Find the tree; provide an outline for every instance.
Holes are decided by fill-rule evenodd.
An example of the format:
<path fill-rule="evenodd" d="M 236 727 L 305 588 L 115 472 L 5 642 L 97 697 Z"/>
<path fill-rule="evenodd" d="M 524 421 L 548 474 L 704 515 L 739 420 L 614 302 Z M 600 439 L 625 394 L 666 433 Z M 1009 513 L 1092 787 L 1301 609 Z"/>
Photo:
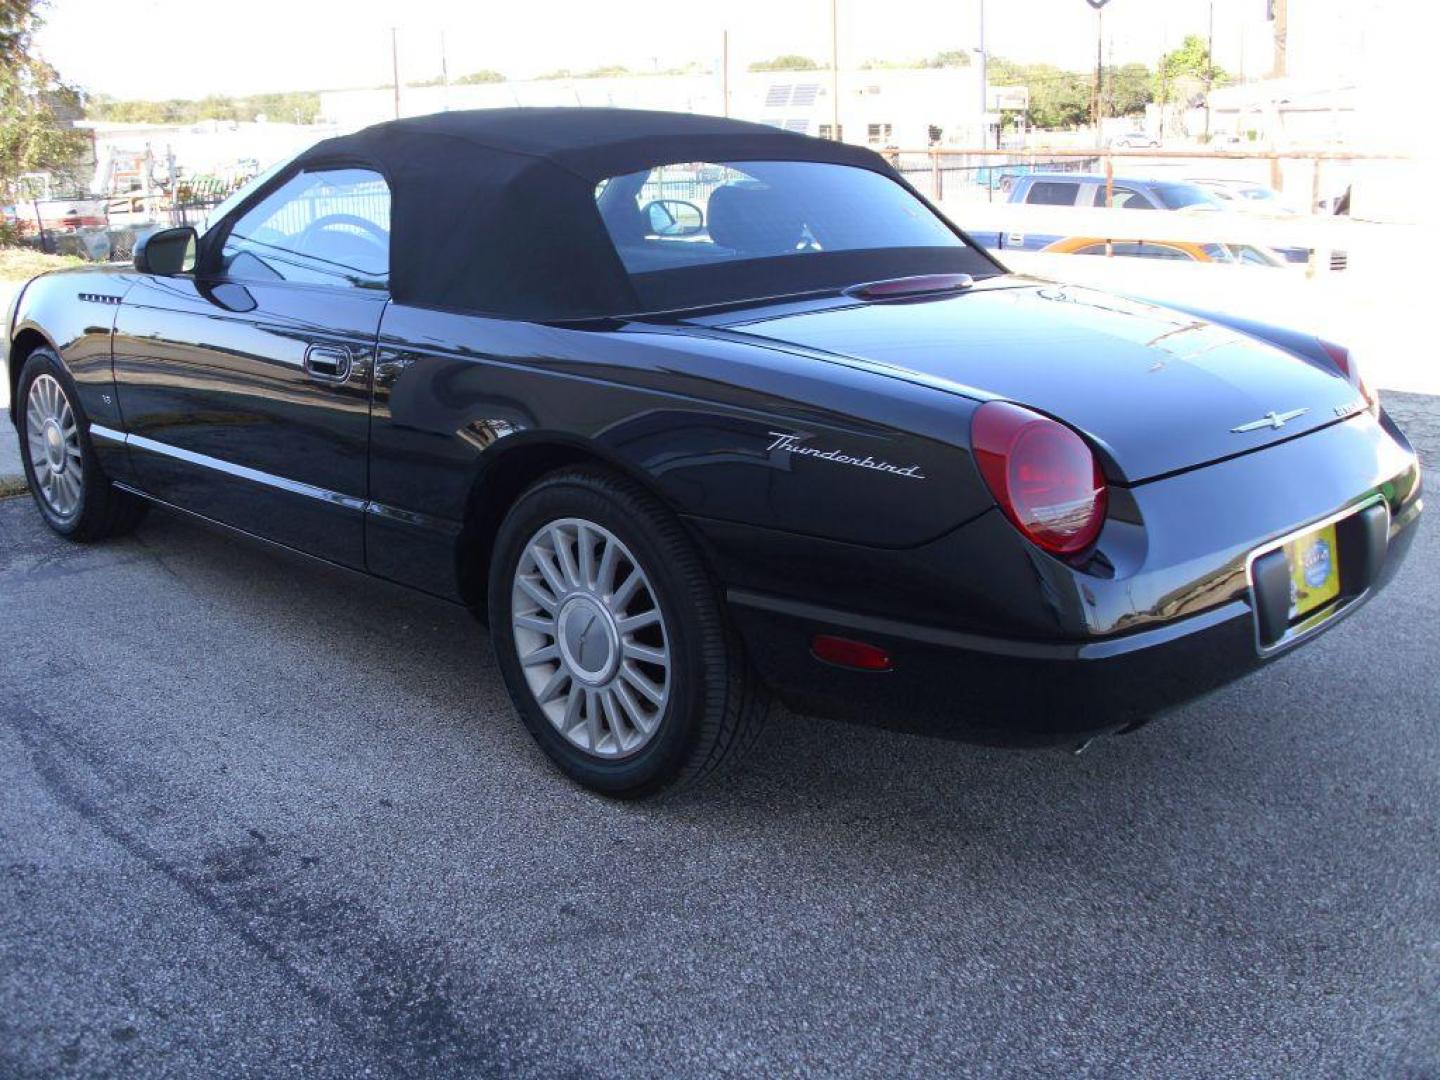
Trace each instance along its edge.
<path fill-rule="evenodd" d="M 507 81 L 505 75 L 497 71 L 486 69 L 463 75 L 454 80 L 455 84 L 460 85 L 486 84 L 499 83 Z"/>
<path fill-rule="evenodd" d="M 1180 47 L 1164 55 L 1153 77 L 1154 89 L 1153 99 L 1163 106 L 1173 101 L 1188 102 L 1195 101 L 1207 86 L 1222 85 L 1230 80 L 1228 74 L 1221 68 L 1212 64 L 1206 40 L 1198 34 L 1188 34 L 1184 39 Z"/>
<path fill-rule="evenodd" d="M 785 54 L 765 60 L 756 61 L 749 64 L 748 70 L 753 72 L 814 71 L 820 70 L 820 65 L 812 59 L 798 54 Z"/>
<path fill-rule="evenodd" d="M 1145 105 L 1153 100 L 1152 91 L 1152 74 L 1146 65 L 1139 63 L 1131 63 L 1116 67 L 1105 68 L 1105 77 L 1107 115 L 1114 117 L 1121 117 L 1144 113 Z"/>
<path fill-rule="evenodd" d="M 926 68 L 950 68 L 969 67 L 971 63 L 971 53 L 967 50 L 946 50 L 937 53 L 930 58 L 921 62 L 919 66 Z"/>
<path fill-rule="evenodd" d="M 63 172 L 77 175 L 84 165 L 88 141 L 86 134 L 74 128 L 72 122 L 83 114 L 80 91 L 62 81 L 55 69 L 31 53 L 33 36 L 39 25 L 35 0 L 0 0 L 0 187 L 8 194 L 15 194 L 20 176 L 30 172 Z"/>
<path fill-rule="evenodd" d="M 1090 121 L 1094 83 L 1094 72 L 1067 71 L 1048 64 L 1022 64 L 1000 57 L 989 59 L 987 77 L 992 85 L 1023 85 L 1030 89 L 1030 106 L 1025 116 L 1028 123 L 1039 128 L 1062 128 L 1084 124 Z M 1124 116 L 1143 111 L 1150 98 L 1150 71 L 1144 64 L 1128 64 L 1105 69 L 1107 113 L 1114 116 Z"/>

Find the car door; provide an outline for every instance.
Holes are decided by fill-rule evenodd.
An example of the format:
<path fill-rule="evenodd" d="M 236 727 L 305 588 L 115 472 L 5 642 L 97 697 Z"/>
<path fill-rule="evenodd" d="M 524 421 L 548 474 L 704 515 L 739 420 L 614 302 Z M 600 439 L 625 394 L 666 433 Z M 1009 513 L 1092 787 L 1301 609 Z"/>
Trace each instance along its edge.
<path fill-rule="evenodd" d="M 145 491 L 174 505 L 338 563 L 363 568 L 370 388 L 378 327 L 388 296 L 390 194 L 383 177 L 364 168 L 312 168 L 274 179 L 205 234 L 194 274 L 139 277 L 118 310 L 114 340 L 116 386 L 135 477 Z"/>
<path fill-rule="evenodd" d="M 1025 192 L 1023 201 L 1032 205 L 1063 206 L 1075 206 L 1081 187 L 1080 182 L 1067 180 L 1035 180 Z M 1061 238 L 1058 234 L 1029 234 L 1019 231 L 1012 231 L 1005 235 L 1002 244 L 1004 248 L 1038 251 Z"/>

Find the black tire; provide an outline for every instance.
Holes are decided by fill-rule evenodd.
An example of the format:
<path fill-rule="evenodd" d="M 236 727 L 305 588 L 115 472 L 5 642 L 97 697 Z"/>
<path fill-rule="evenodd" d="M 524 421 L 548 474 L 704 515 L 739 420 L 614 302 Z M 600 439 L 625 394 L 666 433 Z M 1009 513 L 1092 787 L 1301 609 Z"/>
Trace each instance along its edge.
<path fill-rule="evenodd" d="M 16 407 L 17 431 L 27 483 L 38 509 L 49 527 L 63 537 L 79 542 L 96 541 L 130 532 L 144 515 L 147 505 L 143 499 L 115 488 L 101 469 L 90 436 L 89 425 L 75 383 L 57 355 L 48 347 L 38 347 L 28 355 L 18 381 Z M 58 383 L 75 418 L 80 454 L 81 482 L 78 508 L 68 514 L 62 514 L 52 507 L 40 490 L 31 448 L 28 401 L 33 383 L 47 374 Z"/>
<path fill-rule="evenodd" d="M 538 481 L 512 506 L 499 531 L 490 568 L 488 598 L 489 624 L 499 667 L 519 714 L 535 739 L 560 769 L 579 784 L 613 798 L 636 798 L 693 785 L 711 775 L 724 763 L 736 761 L 753 742 L 769 710 L 769 697 L 746 661 L 736 637 L 722 615 L 717 590 L 700 557 L 675 516 L 640 486 L 607 470 L 587 467 L 563 470 Z M 582 519 L 607 529 L 632 553 L 636 565 L 642 568 L 663 617 L 672 658 L 670 694 L 653 735 L 634 756 L 607 761 L 571 743 L 547 716 L 525 676 L 512 623 L 512 595 L 516 572 L 528 543 L 546 526 L 566 519 Z"/>

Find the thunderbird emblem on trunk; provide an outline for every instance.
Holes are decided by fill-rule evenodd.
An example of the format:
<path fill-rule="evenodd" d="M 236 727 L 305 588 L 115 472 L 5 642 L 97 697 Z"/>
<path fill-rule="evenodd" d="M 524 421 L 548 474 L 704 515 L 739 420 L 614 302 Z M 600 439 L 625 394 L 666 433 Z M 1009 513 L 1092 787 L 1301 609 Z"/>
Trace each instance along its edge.
<path fill-rule="evenodd" d="M 1232 433 L 1245 433 L 1265 428 L 1280 429 L 1289 421 L 1307 413 L 1309 408 L 1300 408 L 1282 413 L 1270 412 L 1258 420 L 1240 425 L 1231 429 Z"/>

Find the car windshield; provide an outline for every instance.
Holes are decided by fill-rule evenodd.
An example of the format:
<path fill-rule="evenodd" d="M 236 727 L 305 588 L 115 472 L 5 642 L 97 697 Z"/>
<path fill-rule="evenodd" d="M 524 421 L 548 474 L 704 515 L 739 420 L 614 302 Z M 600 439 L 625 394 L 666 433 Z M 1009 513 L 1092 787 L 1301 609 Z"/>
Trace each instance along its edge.
<path fill-rule="evenodd" d="M 1215 194 L 1196 184 L 1181 182 L 1160 182 L 1151 184 L 1151 189 L 1164 207 L 1171 210 L 1221 206 L 1222 201 Z"/>
<path fill-rule="evenodd" d="M 597 205 L 622 262 L 631 275 L 744 260 L 781 257 L 800 259 L 822 253 L 924 248 L 966 248 L 965 242 L 925 204 L 887 176 L 862 168 L 829 163 L 794 161 L 745 161 L 741 162 L 675 164 L 611 178 L 597 187 Z"/>

